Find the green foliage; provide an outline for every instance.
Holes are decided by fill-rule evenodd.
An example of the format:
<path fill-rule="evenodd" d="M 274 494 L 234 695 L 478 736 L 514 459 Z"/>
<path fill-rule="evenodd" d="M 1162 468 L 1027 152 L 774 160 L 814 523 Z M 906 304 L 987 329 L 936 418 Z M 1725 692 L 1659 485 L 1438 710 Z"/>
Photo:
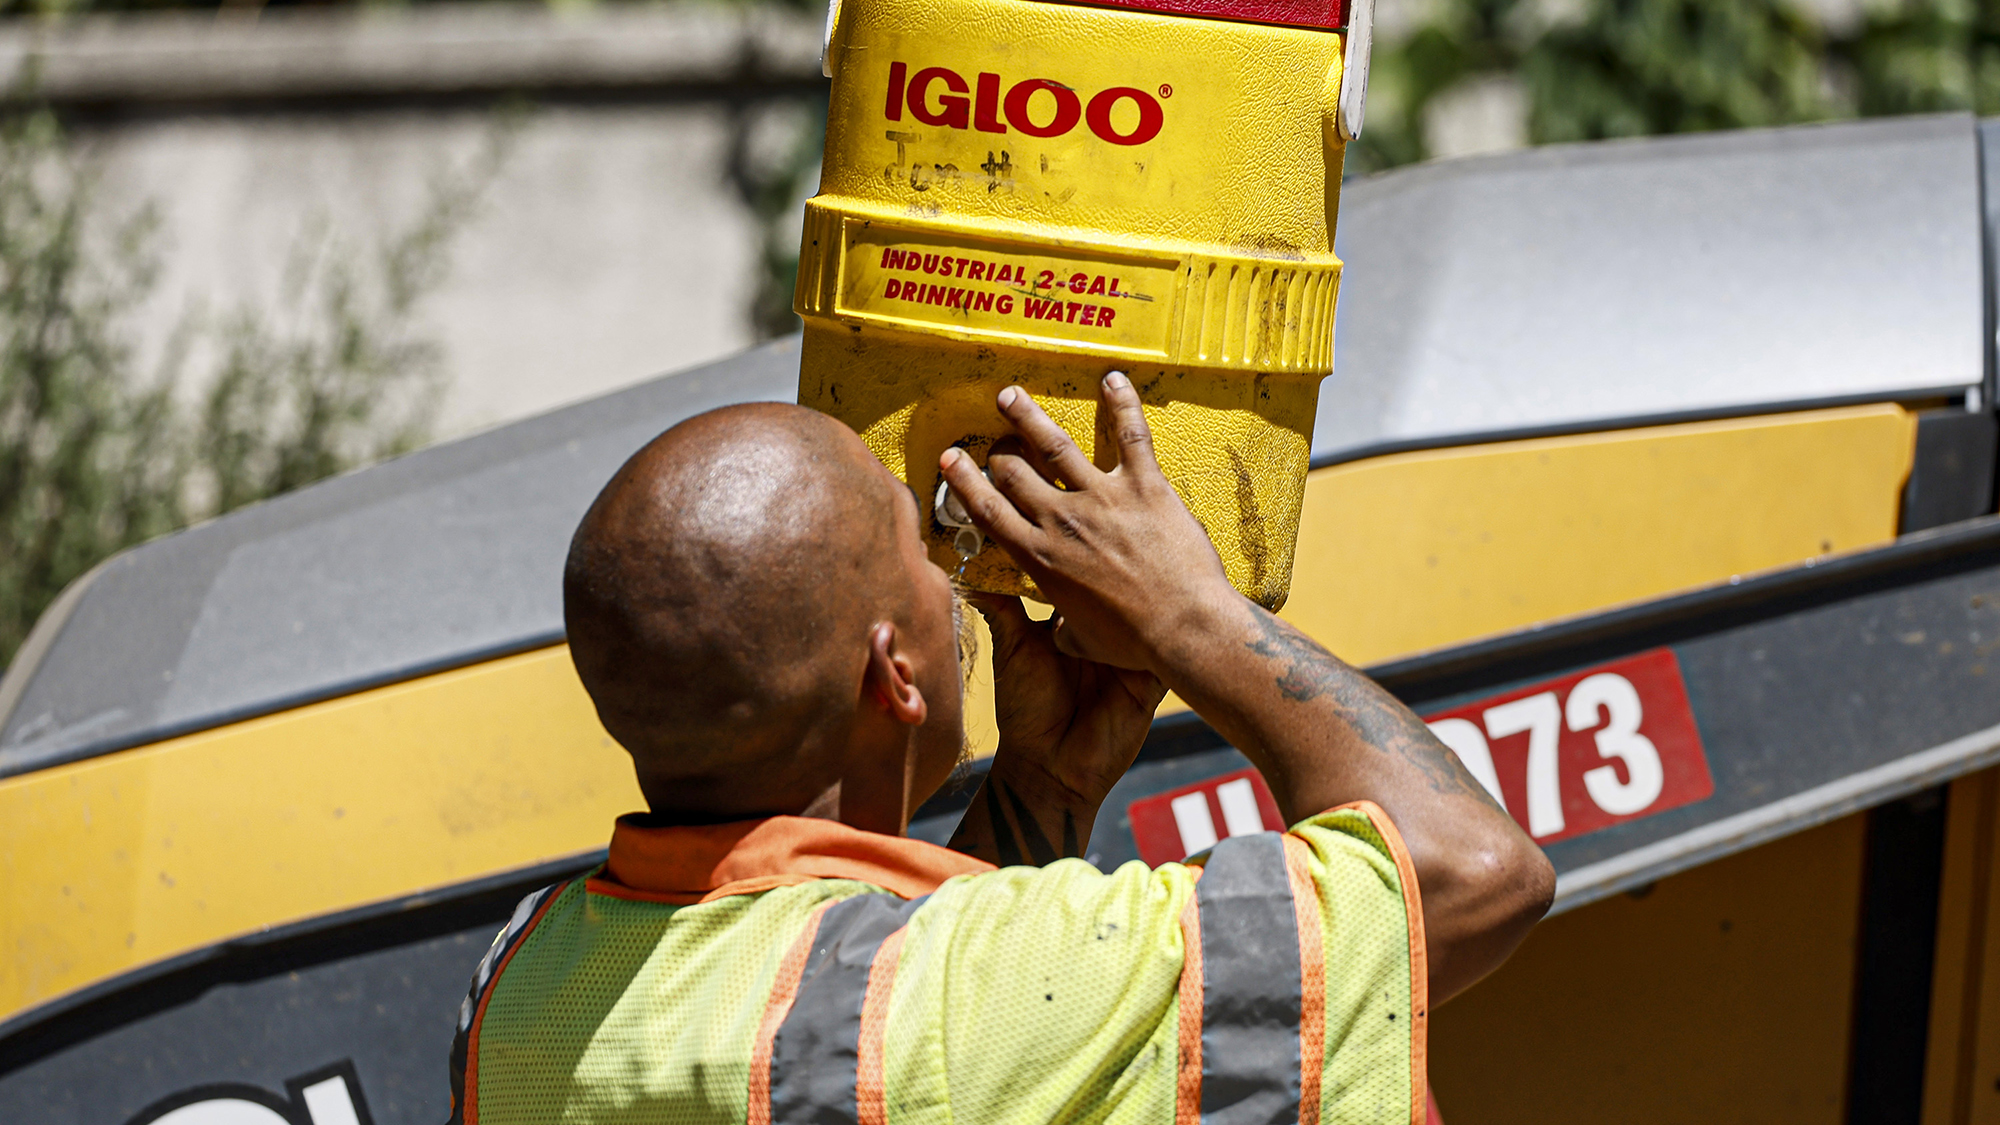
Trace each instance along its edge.
<path fill-rule="evenodd" d="M 1429 17 L 1399 42 L 1377 44 L 1369 126 L 1351 159 L 1357 172 L 1407 163 L 1430 156 L 1424 127 L 1437 100 L 1472 79 L 1516 78 L 1526 96 L 1528 140 L 1540 143 L 1802 123 L 1850 117 L 1950 110 L 2000 113 L 2000 0 L 1876 0 L 1853 26 L 1829 29 L 1791 0 L 1578 0 L 1571 12 L 1551 18 L 1545 0 L 1435 0 Z"/>
<path fill-rule="evenodd" d="M 1368 171 L 1422 160 L 1429 155 L 1425 134 L 1426 113 L 1438 98 L 1471 79 L 1517 71 L 1525 42 L 1519 28 L 1518 0 L 1446 0 L 1431 6 L 1434 14 L 1400 42 L 1376 41 L 1371 64 L 1366 128 L 1349 155 L 1350 171 Z"/>
<path fill-rule="evenodd" d="M 219 326 L 220 355 L 206 389 L 199 418 L 191 427 L 197 476 L 192 483 L 209 495 L 207 510 L 215 515 L 426 443 L 446 385 L 439 346 L 420 331 L 416 318 L 420 302 L 446 279 L 451 240 L 473 215 L 485 187 L 497 172 L 517 126 L 511 110 L 471 168 L 433 178 L 428 206 L 414 225 L 379 248 L 369 271 L 358 268 L 359 249 L 343 242 L 324 221 L 313 223 L 291 254 L 277 314 L 248 307 L 238 309 Z"/>
<path fill-rule="evenodd" d="M 1824 45 L 1816 23 L 1785 4 L 1766 0 L 1605 0 L 1591 5 L 1585 21 L 1544 33 L 1528 50 L 1520 68 L 1530 96 L 1529 136 L 1540 143 L 1762 126 L 1823 119 L 1833 113 L 1823 90 Z"/>
<path fill-rule="evenodd" d="M 69 580 L 113 551 L 179 525 L 186 513 L 177 485 L 189 468 L 170 386 L 133 379 L 130 350 L 113 326 L 118 315 L 149 288 L 153 274 L 142 250 L 154 223 L 146 212 L 125 219 L 103 245 L 93 247 L 85 236 L 91 216 L 89 183 L 62 161 L 58 129 L 46 113 L 0 120 L 0 658 L 9 657 L 41 610 Z"/>
<path fill-rule="evenodd" d="M 444 385 L 443 357 L 415 319 L 420 304 L 446 277 L 449 245 L 501 163 L 512 130 L 503 126 L 473 168 L 437 178 L 420 220 L 367 253 L 317 222 L 294 250 L 276 312 L 241 307 L 221 318 L 184 324 L 160 374 L 142 378 L 126 333 L 126 316 L 152 291 L 154 218 L 150 207 L 122 219 L 102 212 L 89 171 L 75 163 L 53 118 L 44 111 L 0 117 L 0 664 L 10 658 L 42 611 L 67 583 L 112 553 L 167 531 L 420 445 L 428 438 Z"/>
<path fill-rule="evenodd" d="M 1970 109 L 1982 114 L 2000 113 L 2000 0 L 1904 0 L 1875 8 L 1860 33 L 1841 45 L 1841 54 L 1857 78 L 1857 111 L 1870 115 Z"/>
<path fill-rule="evenodd" d="M 750 312 L 751 326 L 761 339 L 798 331 L 801 323 L 793 310 L 794 290 L 799 267 L 803 201 L 816 190 L 825 136 L 827 97 L 823 92 L 803 101 L 761 107 L 761 121 L 746 112 L 734 131 L 735 142 L 729 163 L 730 179 L 759 226 L 758 278 Z"/>

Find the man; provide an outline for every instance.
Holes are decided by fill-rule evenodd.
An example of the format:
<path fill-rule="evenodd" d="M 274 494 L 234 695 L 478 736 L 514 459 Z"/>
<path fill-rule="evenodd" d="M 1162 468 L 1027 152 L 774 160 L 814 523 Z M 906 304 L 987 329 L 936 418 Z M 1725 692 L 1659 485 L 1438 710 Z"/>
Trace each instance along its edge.
<path fill-rule="evenodd" d="M 1137 392 L 1115 372 L 1101 387 L 1100 426 L 1117 466 L 1100 471 L 1018 387 L 1001 392 L 997 407 L 1019 435 L 993 447 L 985 474 L 956 449 L 939 466 L 978 524 L 1055 602 L 1050 625 L 1032 623 L 1015 600 L 980 598 L 994 637 L 1000 749 L 949 850 L 903 837 L 911 812 L 948 780 L 963 751 L 959 635 L 949 578 L 926 558 L 914 498 L 841 424 L 798 407 L 769 404 L 721 409 L 674 426 L 620 469 L 577 529 L 564 580 L 573 658 L 607 729 L 632 755 L 650 812 L 619 819 L 603 869 L 525 900 L 478 970 L 453 1050 L 454 1122 L 521 1122 L 1422 1122 L 1426 1012 L 1499 965 L 1549 905 L 1554 880 L 1545 858 L 1416 717 L 1370 681 L 1231 589 L 1211 544 L 1158 469 Z M 1135 757 L 1159 699 L 1171 687 L 1260 768 L 1293 831 L 1231 838 L 1188 863 L 1101 873 L 1079 858 L 1104 797 Z"/>

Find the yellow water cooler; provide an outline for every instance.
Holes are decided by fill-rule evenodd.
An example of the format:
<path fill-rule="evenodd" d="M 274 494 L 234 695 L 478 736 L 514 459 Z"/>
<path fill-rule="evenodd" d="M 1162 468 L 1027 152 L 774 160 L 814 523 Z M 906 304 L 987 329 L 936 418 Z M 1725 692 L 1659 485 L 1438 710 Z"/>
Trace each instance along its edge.
<path fill-rule="evenodd" d="M 938 518 L 939 454 L 956 445 L 980 460 L 1004 428 L 993 398 L 1008 383 L 1023 385 L 1101 463 L 1114 454 L 1096 440 L 1096 389 L 1106 371 L 1125 370 L 1144 399 L 1164 470 L 1210 534 L 1239 590 L 1273 609 L 1287 596 L 1319 384 L 1330 371 L 1341 264 L 1331 250 L 1345 144 L 1358 131 L 1365 93 L 1369 0 L 1162 0 L 1089 6 L 1036 0 L 839 0 L 829 16 L 825 69 L 833 81 L 820 194 L 807 204 L 796 304 L 805 330 L 799 401 L 846 421 L 918 495 L 934 560 L 958 571 L 954 529 Z M 974 589 L 1036 596 L 1032 582 L 995 549 L 964 562 L 963 581 Z"/>

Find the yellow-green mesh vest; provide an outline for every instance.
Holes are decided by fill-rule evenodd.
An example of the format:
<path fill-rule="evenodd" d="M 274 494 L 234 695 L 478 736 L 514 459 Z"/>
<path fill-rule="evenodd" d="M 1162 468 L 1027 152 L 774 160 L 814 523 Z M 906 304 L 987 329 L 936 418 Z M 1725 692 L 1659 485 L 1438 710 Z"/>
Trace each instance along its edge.
<path fill-rule="evenodd" d="M 953 878 L 909 901 L 864 882 L 826 877 L 685 906 L 600 893 L 581 879 L 526 899 L 483 962 L 463 1010 L 453 1054 L 454 1125 L 805 1123 L 932 1125 L 1046 1121 L 1206 1125 L 1422 1122 L 1425 1006 L 1420 923 L 1408 861 L 1385 815 L 1365 804 L 1311 817 L 1288 833 L 1233 837 L 1187 865 L 1130 863 L 1107 875 L 1077 859 Z"/>

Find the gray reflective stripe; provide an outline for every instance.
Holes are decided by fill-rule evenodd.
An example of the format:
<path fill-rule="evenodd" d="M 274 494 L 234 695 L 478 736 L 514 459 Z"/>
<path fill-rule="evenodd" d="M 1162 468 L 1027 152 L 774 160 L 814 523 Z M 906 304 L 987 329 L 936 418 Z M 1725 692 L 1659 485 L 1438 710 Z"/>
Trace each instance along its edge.
<path fill-rule="evenodd" d="M 1214 848 L 1196 888 L 1202 953 L 1203 991 L 1201 1119 L 1203 1125 L 1297 1125 L 1300 1102 L 1300 1063 L 1301 975 L 1296 918 L 1281 835 L 1267 832 L 1225 839 Z"/>
<path fill-rule="evenodd" d="M 477 967 L 469 994 L 461 1006 L 459 1026 L 469 1030 L 477 1003 L 490 986 L 500 963 L 521 939 L 537 913 L 552 896 L 559 893 L 569 885 L 566 881 L 543 888 L 524 897 L 517 905 L 509 920 L 496 937 Z"/>
<path fill-rule="evenodd" d="M 844 900 L 829 908 L 822 918 L 793 1005 L 774 1036 L 771 1065 L 771 1120 L 774 1125 L 852 1125 L 856 1120 L 856 1082 L 862 1009 L 873 960 L 884 939 L 903 926 L 928 896 L 907 902 L 890 894 L 867 894 Z"/>
<path fill-rule="evenodd" d="M 470 1031 L 482 999 L 495 982 L 495 975 L 502 960 L 524 937 L 530 924 L 547 903 L 572 883 L 555 884 L 532 893 L 519 902 L 508 922 L 496 937 L 476 969 L 470 989 L 462 1003 L 448 1059 L 448 1068 L 452 1110 L 447 1125 L 462 1125 L 466 1106 L 465 1074 L 468 1062 Z"/>

